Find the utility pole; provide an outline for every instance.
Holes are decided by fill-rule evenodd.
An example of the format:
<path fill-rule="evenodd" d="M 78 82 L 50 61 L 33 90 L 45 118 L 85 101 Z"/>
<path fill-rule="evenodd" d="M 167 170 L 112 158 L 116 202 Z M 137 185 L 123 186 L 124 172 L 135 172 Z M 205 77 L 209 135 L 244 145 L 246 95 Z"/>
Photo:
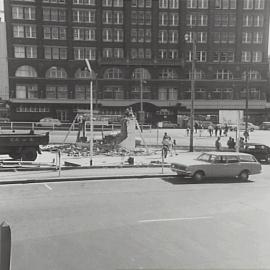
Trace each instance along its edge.
<path fill-rule="evenodd" d="M 90 105 L 90 138 L 89 142 L 90 150 L 90 166 L 94 165 L 93 164 L 93 81 L 92 74 L 93 76 L 93 71 L 91 67 L 90 63 L 88 59 L 85 59 L 85 62 L 90 73 L 90 101 L 89 99 Z"/>
<path fill-rule="evenodd" d="M 195 89 L 196 71 L 195 63 L 196 59 L 196 36 L 194 32 L 191 32 L 192 46 L 192 58 L 191 77 L 191 99 L 190 118 L 190 144 L 189 151 L 192 152 L 193 152 L 194 131 L 194 107 L 195 93 Z"/>
<path fill-rule="evenodd" d="M 143 130 L 144 117 L 143 104 L 143 91 L 144 75 L 144 70 L 145 69 L 141 68 L 140 77 L 140 108 L 139 117 L 141 129 L 142 132 Z"/>
<path fill-rule="evenodd" d="M 246 89 L 245 110 L 245 132 L 246 136 L 245 137 L 244 135 L 245 139 L 246 144 L 248 139 L 247 133 L 248 135 L 248 117 L 249 111 L 248 113 L 249 99 L 249 80 L 250 72 L 246 71 Z"/>

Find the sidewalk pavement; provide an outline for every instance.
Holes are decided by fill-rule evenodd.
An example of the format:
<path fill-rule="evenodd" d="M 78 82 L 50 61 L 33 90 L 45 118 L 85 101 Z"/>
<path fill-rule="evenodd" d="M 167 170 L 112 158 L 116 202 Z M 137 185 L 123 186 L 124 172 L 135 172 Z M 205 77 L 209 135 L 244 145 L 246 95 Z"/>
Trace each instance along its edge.
<path fill-rule="evenodd" d="M 77 158 L 76 162 L 82 165 L 79 167 L 62 167 L 60 172 L 57 168 L 29 168 L 31 169 L 16 168 L 0 171 L 1 179 L 0 184 L 12 184 L 35 183 L 55 182 L 68 181 L 92 180 L 134 178 L 145 178 L 162 177 L 175 176 L 175 173 L 171 171 L 170 166 L 171 162 L 177 160 L 179 161 L 193 158 L 195 156 L 199 153 L 177 152 L 174 156 L 169 156 L 164 160 L 164 164 L 161 163 L 161 158 L 159 155 L 141 156 L 135 156 L 135 164 L 131 165 L 121 162 L 124 158 L 120 157 L 109 157 L 111 162 L 104 163 L 106 157 L 95 156 L 93 159 L 93 166 L 89 167 L 89 157 L 81 158 Z M 49 153 L 45 153 L 46 155 L 42 158 L 48 160 L 56 154 Z M 66 157 L 69 161 L 73 158 Z"/>

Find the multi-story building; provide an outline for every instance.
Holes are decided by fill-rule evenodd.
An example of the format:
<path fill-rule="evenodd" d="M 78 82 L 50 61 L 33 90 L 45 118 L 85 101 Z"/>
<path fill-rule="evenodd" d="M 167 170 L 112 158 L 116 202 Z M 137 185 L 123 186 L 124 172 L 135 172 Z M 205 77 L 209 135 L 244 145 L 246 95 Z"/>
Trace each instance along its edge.
<path fill-rule="evenodd" d="M 268 38 L 270 1 L 266 0 L 5 0 L 5 15 L 7 23 L 7 38 L 8 50 L 11 116 L 15 120 L 38 120 L 45 116 L 52 116 L 64 121 L 72 120 L 78 109 L 89 109 L 89 82 L 93 79 L 94 91 L 94 108 L 103 114 L 120 114 L 129 106 L 138 111 L 142 102 L 147 121 L 155 122 L 164 118 L 175 120 L 177 114 L 188 116 L 191 104 L 191 76 L 192 48 L 196 43 L 195 76 L 195 114 L 217 114 L 220 109 L 245 109 L 247 92 L 250 119 L 261 119 L 265 114 L 269 86 L 268 81 Z M 84 59 L 89 59 L 95 74 L 90 74 L 86 68 Z"/>

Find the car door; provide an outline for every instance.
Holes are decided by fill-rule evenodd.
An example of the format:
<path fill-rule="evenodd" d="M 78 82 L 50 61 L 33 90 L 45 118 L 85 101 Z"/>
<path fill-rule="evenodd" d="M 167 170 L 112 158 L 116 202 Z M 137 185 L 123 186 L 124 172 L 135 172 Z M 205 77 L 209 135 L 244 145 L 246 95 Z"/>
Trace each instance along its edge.
<path fill-rule="evenodd" d="M 228 173 L 228 165 L 226 160 L 226 156 L 222 155 L 218 155 L 213 162 L 212 162 L 210 167 L 208 167 L 208 169 L 206 173 L 208 177 L 226 177 Z"/>
<path fill-rule="evenodd" d="M 226 172 L 228 177 L 233 177 L 238 176 L 242 169 L 241 170 L 241 165 L 239 159 L 237 155 L 228 155 L 226 156 L 227 162 L 227 170 Z"/>

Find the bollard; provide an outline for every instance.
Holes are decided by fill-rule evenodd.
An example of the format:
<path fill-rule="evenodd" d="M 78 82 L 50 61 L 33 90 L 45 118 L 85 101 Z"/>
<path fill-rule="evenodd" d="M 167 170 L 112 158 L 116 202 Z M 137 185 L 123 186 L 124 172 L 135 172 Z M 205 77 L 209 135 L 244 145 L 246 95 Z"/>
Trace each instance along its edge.
<path fill-rule="evenodd" d="M 3 270 L 10 270 L 10 266 L 11 248 L 11 232 L 10 227 L 6 222 L 2 222 L 2 223 L 0 226 L 0 269 Z"/>
<path fill-rule="evenodd" d="M 58 174 L 59 178 L 61 175 L 61 152 L 59 149 L 58 154 L 58 160 L 59 164 L 58 169 L 59 169 Z"/>

